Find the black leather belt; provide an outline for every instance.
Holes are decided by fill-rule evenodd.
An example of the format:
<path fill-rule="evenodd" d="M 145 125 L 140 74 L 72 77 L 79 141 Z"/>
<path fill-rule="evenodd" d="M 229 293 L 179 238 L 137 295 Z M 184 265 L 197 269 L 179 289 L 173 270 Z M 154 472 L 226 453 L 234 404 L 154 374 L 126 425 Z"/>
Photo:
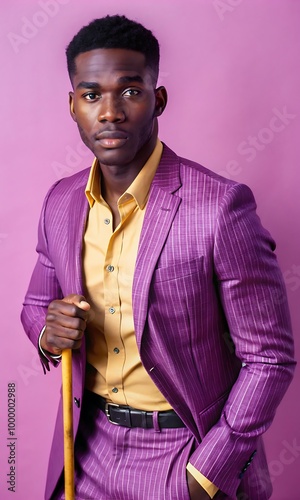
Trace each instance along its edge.
<path fill-rule="evenodd" d="M 86 391 L 87 405 L 90 401 L 103 411 L 106 415 L 110 423 L 121 426 L 128 427 L 153 428 L 153 412 L 144 411 L 133 408 L 129 406 L 119 405 L 112 403 L 107 403 L 105 399 L 98 395 L 90 391 Z M 169 410 L 158 412 L 158 424 L 160 428 L 181 428 L 186 426 L 174 410 Z"/>

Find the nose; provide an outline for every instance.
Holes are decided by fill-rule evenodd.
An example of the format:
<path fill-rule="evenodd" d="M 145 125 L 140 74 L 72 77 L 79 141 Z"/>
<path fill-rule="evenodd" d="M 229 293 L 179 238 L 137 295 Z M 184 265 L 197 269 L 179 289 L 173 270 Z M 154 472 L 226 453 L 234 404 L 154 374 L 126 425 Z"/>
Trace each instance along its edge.
<path fill-rule="evenodd" d="M 113 122 L 123 122 L 125 118 L 125 114 L 121 104 L 119 100 L 111 96 L 103 97 L 100 102 L 100 109 L 98 117 L 98 122 L 106 122 L 104 121 Z"/>

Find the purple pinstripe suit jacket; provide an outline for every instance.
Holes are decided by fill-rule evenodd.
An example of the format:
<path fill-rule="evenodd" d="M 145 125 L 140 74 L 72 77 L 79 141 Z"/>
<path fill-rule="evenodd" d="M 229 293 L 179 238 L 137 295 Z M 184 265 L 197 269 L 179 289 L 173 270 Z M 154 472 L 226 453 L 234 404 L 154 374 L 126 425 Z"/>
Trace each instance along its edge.
<path fill-rule="evenodd" d="M 152 379 L 197 439 L 198 445 L 190 459 L 191 463 L 222 490 L 229 498 L 235 498 L 239 487 L 244 491 L 243 499 L 260 500 L 269 498 L 271 489 L 264 452 L 260 436 L 271 424 L 277 407 L 291 380 L 294 367 L 292 337 L 285 288 L 274 253 L 275 244 L 267 231 L 263 228 L 255 211 L 256 206 L 250 188 L 223 178 L 195 163 L 181 158 L 164 145 L 162 158 L 151 187 L 140 240 L 133 285 L 133 309 L 136 338 L 142 362 Z M 74 293 L 83 294 L 81 251 L 88 206 L 84 191 L 89 173 L 88 169 L 55 183 L 46 197 L 41 215 L 37 250 L 39 255 L 24 303 L 22 319 L 27 334 L 35 346 L 44 323 L 48 304 L 53 300 Z M 51 453 L 45 498 L 49 499 L 63 468 L 62 413 L 59 409 Z M 85 373 L 85 345 L 73 355 L 73 391 L 77 400 L 82 398 Z M 81 409 L 74 406 L 74 425 L 76 434 Z"/>

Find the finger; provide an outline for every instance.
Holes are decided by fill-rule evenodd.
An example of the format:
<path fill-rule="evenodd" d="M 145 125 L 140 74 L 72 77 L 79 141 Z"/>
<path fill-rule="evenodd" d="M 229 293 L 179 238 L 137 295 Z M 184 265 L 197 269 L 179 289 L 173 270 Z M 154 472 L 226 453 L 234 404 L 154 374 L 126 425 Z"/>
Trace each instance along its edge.
<path fill-rule="evenodd" d="M 46 350 L 60 354 L 59 350 L 60 351 L 67 348 L 74 349 L 79 348 L 81 345 L 83 335 L 83 331 L 59 327 L 61 328 L 58 331 L 56 327 L 47 326 L 45 332 L 46 339 L 45 340 L 46 345 L 45 346 Z"/>
<path fill-rule="evenodd" d="M 78 317 L 84 320 L 88 319 L 87 318 L 87 311 L 82 308 L 77 306 L 74 302 L 67 302 L 67 301 L 63 299 L 61 300 L 55 300 L 50 303 L 48 307 L 48 312 L 55 315 L 63 315 L 71 317 Z"/>
<path fill-rule="evenodd" d="M 90 305 L 89 303 L 83 300 L 82 300 L 78 303 L 80 304 L 75 304 L 80 308 L 86 311 L 89 311 L 91 306 Z"/>
<path fill-rule="evenodd" d="M 47 344 L 47 350 L 52 353 L 56 355 L 60 355 L 63 349 L 78 349 L 80 348 L 82 343 L 82 339 L 77 340 L 73 340 L 69 338 L 61 337 L 60 338 L 56 337 L 54 342 L 50 342 L 50 340 Z"/>
<path fill-rule="evenodd" d="M 89 304 L 86 300 L 84 296 L 75 294 L 71 294 L 62 299 L 65 302 L 72 304 L 74 304 L 80 308 L 87 311 L 88 310 L 90 309 L 90 305 Z"/>
<path fill-rule="evenodd" d="M 49 328 L 50 326 L 58 330 L 64 328 L 76 331 L 84 331 L 86 327 L 86 320 L 78 317 L 69 316 L 55 312 L 48 311 L 46 318 L 46 324 Z"/>

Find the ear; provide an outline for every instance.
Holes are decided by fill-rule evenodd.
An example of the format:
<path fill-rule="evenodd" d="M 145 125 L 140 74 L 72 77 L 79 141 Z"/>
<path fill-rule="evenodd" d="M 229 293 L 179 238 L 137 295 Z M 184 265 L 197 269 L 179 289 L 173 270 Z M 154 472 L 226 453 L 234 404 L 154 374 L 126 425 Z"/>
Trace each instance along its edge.
<path fill-rule="evenodd" d="M 165 87 L 161 86 L 155 90 L 155 109 L 154 116 L 158 117 L 162 114 L 167 104 L 168 96 Z"/>
<path fill-rule="evenodd" d="M 74 107 L 74 92 L 69 91 L 69 105 L 70 113 L 72 118 L 75 122 L 77 121 L 75 112 Z"/>

